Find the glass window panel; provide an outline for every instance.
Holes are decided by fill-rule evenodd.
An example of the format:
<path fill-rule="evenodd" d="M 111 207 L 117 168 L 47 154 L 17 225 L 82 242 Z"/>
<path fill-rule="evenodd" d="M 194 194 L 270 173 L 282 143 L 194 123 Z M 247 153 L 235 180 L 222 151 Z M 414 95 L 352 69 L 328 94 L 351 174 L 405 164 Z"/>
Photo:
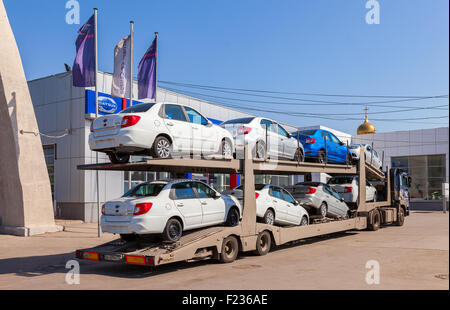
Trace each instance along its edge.
<path fill-rule="evenodd" d="M 429 167 L 432 166 L 443 167 L 445 168 L 445 155 L 431 155 L 427 156 L 428 165 Z M 445 171 L 445 169 L 443 170 Z"/>
<path fill-rule="evenodd" d="M 408 157 L 392 157 L 391 160 L 392 167 L 400 168 L 401 167 L 408 167 Z"/>
<path fill-rule="evenodd" d="M 410 190 L 411 198 L 412 200 L 416 199 L 426 199 L 427 195 L 427 189 L 426 191 L 427 183 L 425 178 L 411 177 L 411 186 Z"/>
<path fill-rule="evenodd" d="M 443 199 L 442 194 L 442 189 L 429 189 L 428 191 L 428 195 L 427 199 L 430 200 L 441 200 Z"/>
<path fill-rule="evenodd" d="M 428 177 L 431 178 L 441 177 L 444 178 L 445 176 L 445 167 L 428 167 Z"/>
<path fill-rule="evenodd" d="M 132 181 L 146 181 L 146 172 L 138 171 L 134 171 L 132 172 L 131 173 L 131 177 Z"/>

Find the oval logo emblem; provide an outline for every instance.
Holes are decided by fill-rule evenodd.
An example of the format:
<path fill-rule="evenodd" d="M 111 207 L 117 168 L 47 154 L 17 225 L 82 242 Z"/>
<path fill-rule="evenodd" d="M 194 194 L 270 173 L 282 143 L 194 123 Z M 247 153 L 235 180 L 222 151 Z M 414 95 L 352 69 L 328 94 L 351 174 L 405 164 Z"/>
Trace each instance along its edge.
<path fill-rule="evenodd" d="M 117 111 L 118 107 L 118 105 L 112 98 L 101 96 L 99 96 L 98 99 L 98 107 L 99 111 L 104 113 L 113 114 Z"/>

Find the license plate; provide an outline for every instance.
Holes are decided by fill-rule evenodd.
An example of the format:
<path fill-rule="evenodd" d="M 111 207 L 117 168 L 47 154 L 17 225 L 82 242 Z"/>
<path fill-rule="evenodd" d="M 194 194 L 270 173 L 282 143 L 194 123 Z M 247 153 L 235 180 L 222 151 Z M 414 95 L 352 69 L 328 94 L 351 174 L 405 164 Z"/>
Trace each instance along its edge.
<path fill-rule="evenodd" d="M 104 257 L 104 260 L 111 261 L 121 261 L 123 257 L 121 254 L 106 254 L 102 257 Z"/>

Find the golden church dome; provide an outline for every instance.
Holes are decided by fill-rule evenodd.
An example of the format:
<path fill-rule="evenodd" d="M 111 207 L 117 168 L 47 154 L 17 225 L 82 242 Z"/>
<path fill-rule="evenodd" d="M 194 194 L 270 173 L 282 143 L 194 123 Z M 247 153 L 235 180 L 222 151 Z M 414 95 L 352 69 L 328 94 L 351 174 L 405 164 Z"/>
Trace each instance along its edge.
<path fill-rule="evenodd" d="M 370 134 L 374 134 L 376 133 L 376 129 L 375 126 L 370 123 L 369 124 L 367 113 L 368 109 L 366 106 L 365 111 L 365 119 L 364 123 L 359 126 L 357 130 L 357 134 L 359 135 Z"/>

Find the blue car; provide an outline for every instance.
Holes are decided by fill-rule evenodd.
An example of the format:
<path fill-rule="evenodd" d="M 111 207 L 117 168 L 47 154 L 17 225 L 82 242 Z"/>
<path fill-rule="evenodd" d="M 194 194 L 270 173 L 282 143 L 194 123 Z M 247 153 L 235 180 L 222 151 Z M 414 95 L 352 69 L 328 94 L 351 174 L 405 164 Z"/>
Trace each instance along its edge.
<path fill-rule="evenodd" d="M 292 133 L 292 136 L 297 139 L 297 134 L 299 134 L 299 139 L 304 147 L 305 157 L 306 160 L 312 160 L 321 163 L 329 162 L 327 163 L 351 164 L 351 156 L 347 145 L 339 140 L 333 133 L 322 129 L 313 129 L 311 130 L 306 130 Z M 326 149 L 325 146 L 325 138 L 326 140 Z"/>

